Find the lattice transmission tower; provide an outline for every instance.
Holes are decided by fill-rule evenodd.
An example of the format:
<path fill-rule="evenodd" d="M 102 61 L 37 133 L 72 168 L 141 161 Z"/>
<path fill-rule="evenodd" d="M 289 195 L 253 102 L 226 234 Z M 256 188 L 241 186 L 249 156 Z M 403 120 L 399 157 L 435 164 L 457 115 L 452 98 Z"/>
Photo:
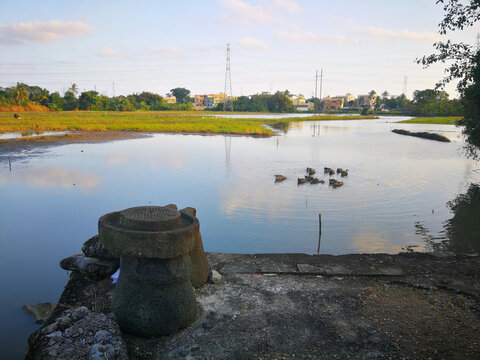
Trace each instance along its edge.
<path fill-rule="evenodd" d="M 404 76 L 403 91 L 403 93 L 406 97 L 407 95 L 407 87 L 408 77 L 406 76 Z"/>
<path fill-rule="evenodd" d="M 225 79 L 225 86 L 224 93 L 226 97 L 224 101 L 223 111 L 233 111 L 232 90 L 231 74 L 230 59 L 230 44 L 227 44 L 226 68 Z"/>

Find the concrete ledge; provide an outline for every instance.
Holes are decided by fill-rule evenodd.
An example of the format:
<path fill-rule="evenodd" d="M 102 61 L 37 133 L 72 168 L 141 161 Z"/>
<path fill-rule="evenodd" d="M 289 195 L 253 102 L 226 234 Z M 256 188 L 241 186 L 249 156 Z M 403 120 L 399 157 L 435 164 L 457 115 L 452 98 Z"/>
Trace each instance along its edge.
<path fill-rule="evenodd" d="M 219 272 L 214 284 L 206 284 L 195 292 L 200 311 L 198 319 L 189 327 L 173 335 L 156 338 L 143 338 L 122 334 L 130 359 L 404 359 L 449 358 L 480 359 L 480 257 L 464 255 L 435 255 L 420 253 L 391 255 L 383 254 L 362 254 L 337 256 L 294 254 L 262 254 L 250 255 L 209 253 L 207 257 L 213 269 Z M 88 281 L 74 271 L 57 308 L 50 321 L 50 325 L 67 309 L 85 306 L 91 311 L 108 314 L 108 296 L 113 287 L 108 280 Z M 30 357 L 45 353 L 41 342 L 36 344 L 34 334 L 30 339 Z"/>

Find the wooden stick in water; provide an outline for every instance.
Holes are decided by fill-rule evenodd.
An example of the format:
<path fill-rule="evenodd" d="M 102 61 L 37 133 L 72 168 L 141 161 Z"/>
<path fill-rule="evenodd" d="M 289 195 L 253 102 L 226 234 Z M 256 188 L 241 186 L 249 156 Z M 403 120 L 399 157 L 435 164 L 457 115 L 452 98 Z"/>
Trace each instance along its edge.
<path fill-rule="evenodd" d="M 321 214 L 319 214 L 319 234 L 318 243 L 317 254 L 321 253 L 320 252 L 321 236 L 322 231 L 321 230 L 322 225 Z"/>

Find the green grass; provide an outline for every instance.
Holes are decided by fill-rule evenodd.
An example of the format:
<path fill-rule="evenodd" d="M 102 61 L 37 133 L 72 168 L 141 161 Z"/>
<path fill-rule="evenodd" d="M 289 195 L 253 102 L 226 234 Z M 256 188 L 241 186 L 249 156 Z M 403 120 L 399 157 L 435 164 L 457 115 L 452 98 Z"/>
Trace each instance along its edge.
<path fill-rule="evenodd" d="M 462 119 L 462 117 L 417 117 L 419 118 L 415 118 L 408 120 L 398 122 L 401 123 L 405 123 L 424 124 L 442 124 L 455 125 L 458 121 Z"/>
<path fill-rule="evenodd" d="M 0 112 L 0 132 L 15 131 L 74 131 L 78 130 L 87 131 L 128 131 L 174 133 L 190 133 L 235 134 L 265 136 L 273 136 L 273 131 L 261 125 L 274 125 L 280 122 L 326 120 L 347 120 L 373 118 L 373 116 L 315 116 L 304 118 L 298 117 L 286 119 L 266 119 L 261 117 L 253 119 L 234 119 L 222 118 L 199 112 L 166 111 L 158 112 L 132 112 L 67 111 L 63 112 L 20 112 L 21 119 L 15 119 L 12 112 Z"/>

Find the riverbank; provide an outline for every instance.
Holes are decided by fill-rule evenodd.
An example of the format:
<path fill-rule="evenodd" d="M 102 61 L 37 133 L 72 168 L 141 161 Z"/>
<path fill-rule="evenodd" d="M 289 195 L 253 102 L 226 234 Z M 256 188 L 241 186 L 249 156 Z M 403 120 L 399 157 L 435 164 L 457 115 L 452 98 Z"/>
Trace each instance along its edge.
<path fill-rule="evenodd" d="M 250 255 L 209 253 L 207 257 L 212 268 L 222 276 L 196 290 L 196 297 L 200 312 L 196 321 L 187 328 L 173 335 L 157 338 L 142 338 L 120 333 L 114 315 L 108 314 L 109 293 L 114 287 L 109 277 L 96 279 L 74 270 L 55 311 L 45 326 L 33 334 L 29 340 L 29 359 L 82 358 L 80 354 L 92 354 L 99 349 L 99 343 L 119 359 L 218 359 L 222 358 L 251 359 L 335 359 L 434 359 L 451 358 L 474 359 L 480 357 L 480 256 L 444 255 L 413 253 L 393 255 L 379 254 L 365 254 L 337 256 L 294 254 L 264 254 Z"/>
<path fill-rule="evenodd" d="M 308 117 L 299 117 L 283 119 L 262 118 L 260 113 L 258 118 L 230 118 L 195 112 L 176 112 L 172 111 L 152 112 L 108 112 L 86 111 L 73 111 L 69 112 L 28 112 L 20 113 L 20 119 L 14 117 L 12 112 L 0 112 L 0 132 L 51 131 L 120 131 L 143 132 L 180 133 L 211 134 L 229 134 L 259 136 L 274 136 L 274 131 L 263 125 L 275 126 L 277 122 L 293 121 L 346 120 L 373 119 L 375 116 L 348 116 L 320 115 Z"/>

